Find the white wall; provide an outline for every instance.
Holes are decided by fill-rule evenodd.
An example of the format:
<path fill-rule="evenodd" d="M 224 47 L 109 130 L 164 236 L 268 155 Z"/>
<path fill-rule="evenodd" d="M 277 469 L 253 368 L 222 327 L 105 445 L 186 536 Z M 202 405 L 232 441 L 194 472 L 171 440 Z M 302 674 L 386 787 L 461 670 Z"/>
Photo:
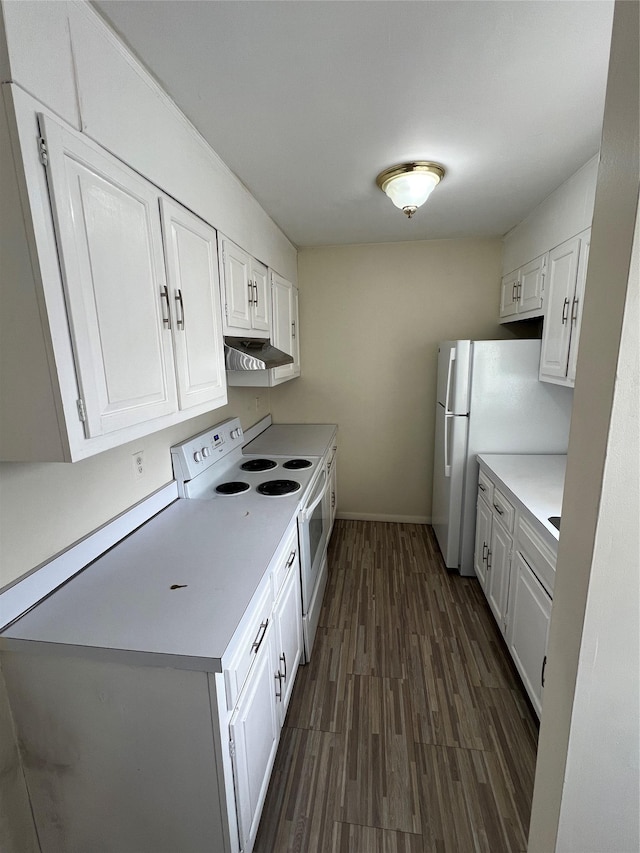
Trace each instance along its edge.
<path fill-rule="evenodd" d="M 76 463 L 0 463 L 0 588 L 66 548 L 173 479 L 169 449 L 171 445 L 231 416 L 239 416 L 245 429 L 269 412 L 269 389 L 229 389 L 229 402 L 226 406 L 163 431 Z M 140 480 L 134 479 L 132 453 L 143 449 L 146 472 Z"/>
<path fill-rule="evenodd" d="M 520 223 L 504 236 L 502 266 L 503 274 L 509 273 L 557 246 L 591 226 L 598 165 L 598 156 L 590 160 L 544 200 Z"/>
<path fill-rule="evenodd" d="M 343 517 L 423 521 L 431 516 L 437 342 L 449 338 L 509 338 L 511 331 L 498 325 L 500 240 L 447 240 L 303 249 L 299 253 L 299 269 L 302 378 L 272 390 L 272 411 L 275 421 L 327 421 L 339 423 L 338 512 Z"/>
<path fill-rule="evenodd" d="M 635 853 L 639 848 L 639 741 L 640 719 L 638 492 L 638 357 L 638 252 L 637 219 L 639 180 L 638 3 L 617 2 L 615 7 L 611 56 L 574 401 L 555 588 L 548 649 L 548 663 L 528 850 L 532 853 Z"/>

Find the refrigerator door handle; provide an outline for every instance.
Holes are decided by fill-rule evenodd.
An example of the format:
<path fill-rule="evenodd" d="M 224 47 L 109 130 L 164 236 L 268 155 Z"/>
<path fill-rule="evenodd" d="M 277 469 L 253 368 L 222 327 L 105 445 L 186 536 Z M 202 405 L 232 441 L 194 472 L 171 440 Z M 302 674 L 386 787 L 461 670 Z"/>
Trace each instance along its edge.
<path fill-rule="evenodd" d="M 444 419 L 444 474 L 445 478 L 451 478 L 451 466 L 449 456 L 449 424 L 452 420 L 454 416 L 449 413 L 445 413 Z"/>
<path fill-rule="evenodd" d="M 450 399 L 453 370 L 453 364 L 456 358 L 456 351 L 453 346 L 449 351 L 449 357 L 447 377 L 446 391 L 444 407 L 445 409 L 445 415 L 449 415 L 451 411 L 450 406 Z"/>

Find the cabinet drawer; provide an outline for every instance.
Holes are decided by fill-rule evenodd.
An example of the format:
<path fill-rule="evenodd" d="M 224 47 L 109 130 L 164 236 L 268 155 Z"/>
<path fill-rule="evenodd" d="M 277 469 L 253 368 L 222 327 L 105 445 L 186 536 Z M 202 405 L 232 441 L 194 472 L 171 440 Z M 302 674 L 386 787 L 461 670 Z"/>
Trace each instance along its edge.
<path fill-rule="evenodd" d="M 283 584 L 291 569 L 298 570 L 299 564 L 299 552 L 297 530 L 297 524 L 295 524 L 283 548 L 281 558 L 274 567 L 272 574 L 273 598 L 277 599 Z"/>
<path fill-rule="evenodd" d="M 511 504 L 497 488 L 494 488 L 493 497 L 491 503 L 494 512 L 497 514 L 505 528 L 511 533 L 513 532 L 515 512 L 514 508 Z"/>
<path fill-rule="evenodd" d="M 479 492 L 490 506 L 492 505 L 494 489 L 494 484 L 483 471 L 484 470 L 480 469 L 478 479 L 478 488 Z"/>
<path fill-rule="evenodd" d="M 525 518 L 520 517 L 516 537 L 516 550 L 520 552 L 524 559 L 550 596 L 552 596 L 555 579 L 556 556 L 550 548 L 544 543 Z"/>
<path fill-rule="evenodd" d="M 269 624 L 273 603 L 273 597 L 271 579 L 267 574 L 261 586 L 252 603 L 235 633 L 233 638 L 223 659 L 223 665 L 227 698 L 227 706 L 230 711 L 235 705 L 244 683 L 255 660 L 257 653 L 265 638 Z"/>

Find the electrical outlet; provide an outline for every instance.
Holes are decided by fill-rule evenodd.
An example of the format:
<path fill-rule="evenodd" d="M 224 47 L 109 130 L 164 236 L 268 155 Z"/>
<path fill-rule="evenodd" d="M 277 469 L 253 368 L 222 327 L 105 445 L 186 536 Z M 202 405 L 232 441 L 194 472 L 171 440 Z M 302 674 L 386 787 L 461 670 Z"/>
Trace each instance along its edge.
<path fill-rule="evenodd" d="M 138 480 L 142 478 L 145 472 L 144 465 L 144 450 L 139 450 L 134 452 L 132 456 L 134 479 Z"/>

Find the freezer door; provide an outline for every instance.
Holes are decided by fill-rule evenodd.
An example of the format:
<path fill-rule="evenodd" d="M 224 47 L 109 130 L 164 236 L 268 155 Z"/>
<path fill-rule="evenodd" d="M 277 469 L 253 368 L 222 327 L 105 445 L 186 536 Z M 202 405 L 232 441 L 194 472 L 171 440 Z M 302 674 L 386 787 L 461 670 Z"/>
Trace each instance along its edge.
<path fill-rule="evenodd" d="M 438 355 L 437 402 L 443 405 L 446 413 L 461 414 L 467 414 L 469 410 L 469 374 L 471 343 L 468 339 L 459 341 L 444 341 L 439 344 Z"/>
<path fill-rule="evenodd" d="M 436 421 L 433 484 L 432 523 L 446 566 L 457 569 L 459 565 L 462 517 L 462 501 L 465 465 L 468 420 L 467 416 L 457 416 L 446 412 L 444 406 L 439 403 L 436 406 Z"/>

